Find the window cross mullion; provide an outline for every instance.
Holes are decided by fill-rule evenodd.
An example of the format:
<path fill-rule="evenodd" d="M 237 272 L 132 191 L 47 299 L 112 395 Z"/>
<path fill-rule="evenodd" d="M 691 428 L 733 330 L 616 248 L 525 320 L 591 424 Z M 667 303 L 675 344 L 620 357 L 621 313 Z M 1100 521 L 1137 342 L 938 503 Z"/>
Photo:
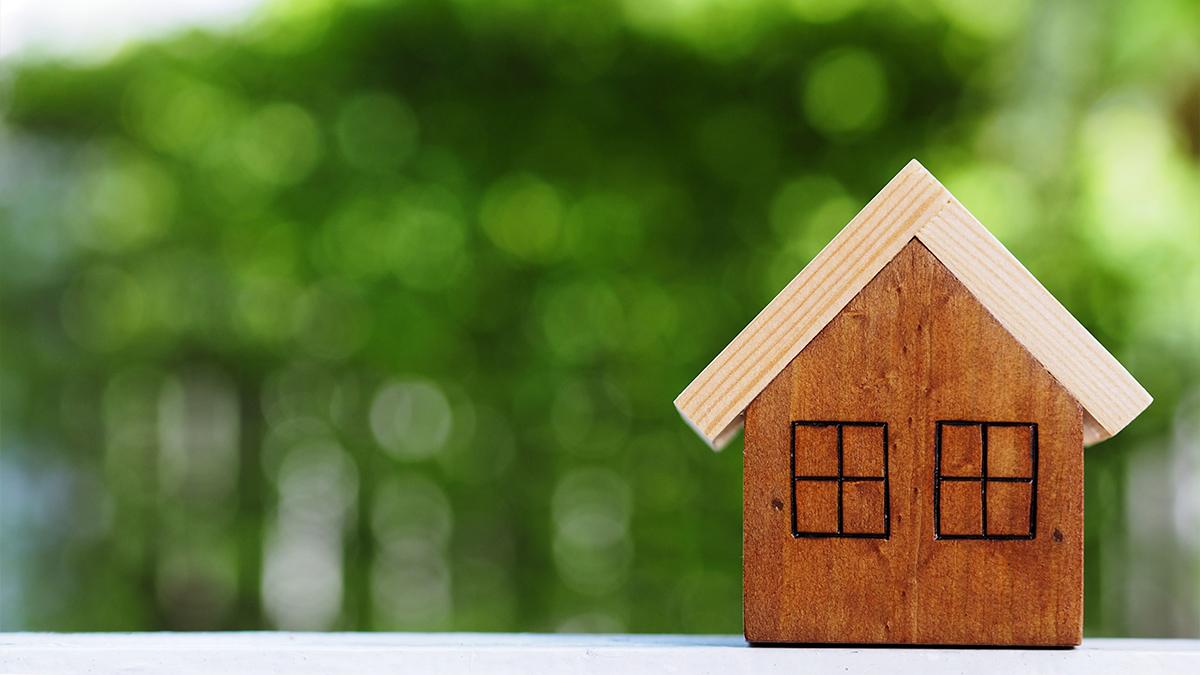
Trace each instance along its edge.
<path fill-rule="evenodd" d="M 934 534 L 936 539 L 1030 540 L 1036 538 L 1036 520 L 1038 461 L 1037 422 L 997 422 L 950 420 L 939 420 L 935 422 L 933 498 Z M 1025 427 L 1029 429 L 1030 476 L 989 475 L 989 430 L 993 427 Z M 975 483 L 979 484 L 979 528 L 976 533 L 942 533 L 942 507 L 943 483 Z M 1002 490 L 999 485 L 1029 485 L 1028 533 L 993 533 L 993 528 L 989 528 L 988 489 L 992 483 L 997 484 L 997 499 L 1005 500 L 1013 493 Z M 943 438 L 946 427 L 972 427 L 978 427 L 979 475 L 943 475 L 942 470 L 944 449 Z M 1001 525 L 1002 531 L 1009 526 Z M 1007 513 L 1002 506 L 1001 513 Z"/>
<path fill-rule="evenodd" d="M 883 421 L 796 420 L 791 422 L 790 482 L 791 530 L 794 538 L 838 537 L 890 539 L 890 495 L 888 473 L 888 424 Z M 882 475 L 857 475 L 861 473 L 872 473 L 871 469 L 858 470 L 855 461 L 861 452 L 880 453 L 870 456 L 868 467 L 882 458 Z M 811 457 L 810 453 L 826 453 L 830 450 L 836 451 L 836 466 L 832 467 Z M 806 440 L 800 441 L 799 429 L 824 429 L 833 435 L 813 436 L 806 432 Z M 866 429 L 873 429 L 876 434 L 868 445 L 864 445 Z M 850 459 L 846 455 L 848 441 L 853 449 Z M 851 441 L 846 439 L 847 427 L 853 435 Z M 825 509 L 824 514 L 813 519 L 820 509 Z M 848 498 L 851 502 L 849 512 L 845 504 Z M 801 516 L 810 522 L 800 523 Z M 851 488 L 847 496 L 847 482 Z M 801 457 L 806 465 L 801 467 Z"/>

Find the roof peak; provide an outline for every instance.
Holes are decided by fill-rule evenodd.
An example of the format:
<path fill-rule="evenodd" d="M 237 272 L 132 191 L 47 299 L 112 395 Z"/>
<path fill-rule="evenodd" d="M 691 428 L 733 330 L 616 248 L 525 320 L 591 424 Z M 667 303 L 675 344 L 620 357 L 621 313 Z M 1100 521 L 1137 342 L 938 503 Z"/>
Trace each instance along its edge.
<path fill-rule="evenodd" d="M 919 239 L 1038 361 L 1057 378 L 1086 411 L 1085 440 L 1090 444 L 1115 434 L 1150 404 L 1150 396 L 1114 358 L 1087 331 L 920 162 L 913 158 L 780 292 L 693 381 L 675 400 L 675 405 L 688 424 L 717 450 L 740 428 L 742 412 L 763 389 L 913 237 Z"/>

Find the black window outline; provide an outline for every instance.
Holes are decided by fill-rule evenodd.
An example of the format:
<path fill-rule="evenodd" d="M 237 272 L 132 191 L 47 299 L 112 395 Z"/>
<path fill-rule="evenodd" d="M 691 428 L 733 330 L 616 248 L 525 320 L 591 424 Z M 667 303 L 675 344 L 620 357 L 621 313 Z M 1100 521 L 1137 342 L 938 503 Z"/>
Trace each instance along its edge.
<path fill-rule="evenodd" d="M 934 531 L 936 540 L 1034 540 L 1036 536 L 1038 461 L 1038 425 L 1034 422 L 1003 422 L 968 420 L 937 420 L 935 433 L 934 492 Z M 987 487 L 990 483 L 1022 483 L 1030 485 L 1029 534 L 989 534 L 987 527 Z M 994 427 L 1024 427 L 1030 429 L 1030 445 L 1031 475 L 1027 477 L 988 476 L 988 429 Z M 941 532 L 941 483 L 948 482 L 979 482 L 981 489 L 981 525 L 979 534 L 950 534 Z M 947 476 L 942 473 L 942 431 L 947 426 L 969 427 L 976 426 L 980 428 L 980 476 Z"/>
<path fill-rule="evenodd" d="M 839 538 L 890 539 L 890 487 L 888 453 L 889 442 L 888 423 L 882 422 L 839 421 L 793 421 L 790 428 L 791 440 L 790 462 L 791 466 L 789 487 L 791 495 L 791 530 L 793 538 Z M 833 532 L 815 532 L 799 531 L 797 524 L 798 509 L 796 497 L 796 483 L 802 481 L 837 482 L 837 530 Z M 843 518 L 843 490 L 845 482 L 877 482 L 883 482 L 883 532 L 877 533 L 845 532 Z M 837 475 L 818 476 L 808 475 L 800 476 L 796 474 L 796 430 L 797 426 L 816 427 L 836 427 Z M 882 428 L 882 446 L 883 476 L 844 476 L 843 431 L 845 427 Z"/>

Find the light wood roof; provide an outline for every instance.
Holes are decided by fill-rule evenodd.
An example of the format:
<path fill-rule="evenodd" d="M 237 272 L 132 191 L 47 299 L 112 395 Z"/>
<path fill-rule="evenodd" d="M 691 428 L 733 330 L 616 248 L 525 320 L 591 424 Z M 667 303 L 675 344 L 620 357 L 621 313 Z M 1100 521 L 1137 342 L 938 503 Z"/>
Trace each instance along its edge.
<path fill-rule="evenodd" d="M 1075 397 L 1085 411 L 1084 438 L 1087 446 L 1115 435 L 1151 403 L 1151 396 L 1109 352 L 1022 266 L 1020 262 L 915 159 L 907 164 L 735 338 L 674 401 L 679 412 L 704 440 L 718 450 L 741 427 L 743 411 L 766 386 L 913 237 L 919 239 L 1023 346 Z"/>

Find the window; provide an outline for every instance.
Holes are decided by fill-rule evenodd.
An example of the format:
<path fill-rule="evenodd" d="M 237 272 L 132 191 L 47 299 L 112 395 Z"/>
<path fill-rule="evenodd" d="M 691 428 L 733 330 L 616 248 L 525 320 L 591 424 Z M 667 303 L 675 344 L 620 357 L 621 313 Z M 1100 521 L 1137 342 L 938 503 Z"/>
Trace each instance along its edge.
<path fill-rule="evenodd" d="M 1014 422 L 938 421 L 936 425 L 934 493 L 935 539 L 954 539 L 1022 540 L 1035 538 L 1038 464 L 1036 423 Z"/>
<path fill-rule="evenodd" d="M 793 537 L 890 538 L 888 466 L 888 426 L 883 422 L 795 421 L 791 428 L 792 530 Z"/>

